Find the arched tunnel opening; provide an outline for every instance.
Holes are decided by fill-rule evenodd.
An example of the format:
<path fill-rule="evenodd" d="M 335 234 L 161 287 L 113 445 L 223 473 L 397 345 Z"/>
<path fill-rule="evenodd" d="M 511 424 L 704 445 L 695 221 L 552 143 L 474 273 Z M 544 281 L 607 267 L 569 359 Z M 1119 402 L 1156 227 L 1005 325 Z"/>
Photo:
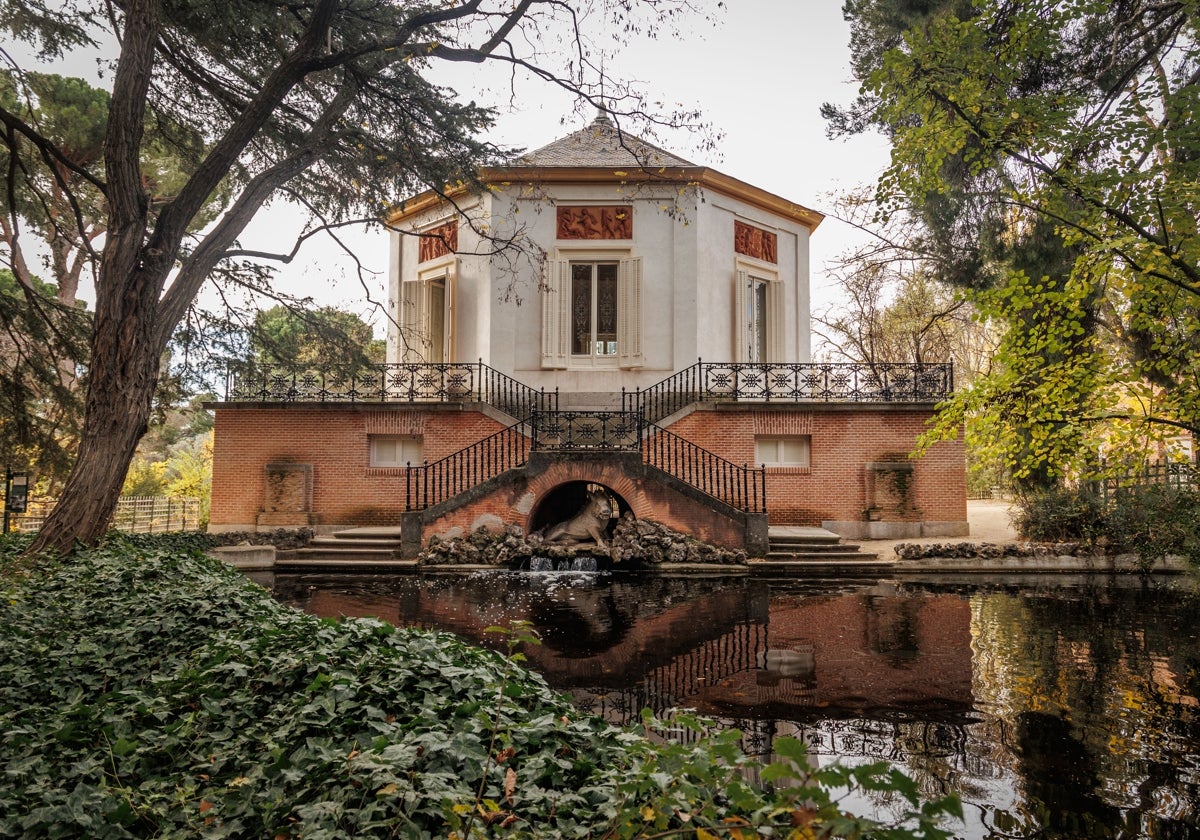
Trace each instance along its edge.
<path fill-rule="evenodd" d="M 605 526 L 600 529 L 606 540 L 612 535 L 612 531 L 620 517 L 632 509 L 621 496 L 605 485 L 587 481 L 571 481 L 554 487 L 541 498 L 530 513 L 528 533 L 540 533 L 552 526 L 570 520 L 587 507 L 590 494 L 597 490 L 603 492 L 608 499 L 611 516 Z"/>

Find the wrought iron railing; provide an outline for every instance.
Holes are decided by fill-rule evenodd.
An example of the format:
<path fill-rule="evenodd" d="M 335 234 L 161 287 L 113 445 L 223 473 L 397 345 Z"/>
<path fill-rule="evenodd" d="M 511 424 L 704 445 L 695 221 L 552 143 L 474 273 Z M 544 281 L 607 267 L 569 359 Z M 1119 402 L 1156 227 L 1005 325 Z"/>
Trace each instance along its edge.
<path fill-rule="evenodd" d="M 648 422 L 657 422 L 695 402 L 708 401 L 914 403 L 938 402 L 948 397 L 953 389 L 953 372 L 951 363 L 920 364 L 912 363 L 859 364 L 855 363 L 707 363 L 699 362 L 647 388 L 623 393 L 622 408 L 627 411 L 641 411 Z"/>
<path fill-rule="evenodd" d="M 532 440 L 525 431 L 526 423 L 520 422 L 500 431 L 438 461 L 415 466 L 410 464 L 406 469 L 405 511 L 422 510 L 445 501 L 509 470 L 520 466 L 527 462 Z"/>
<path fill-rule="evenodd" d="M 747 513 L 766 513 L 766 469 L 735 464 L 653 423 L 643 425 L 643 461 L 685 482 L 732 507 Z"/>
<path fill-rule="evenodd" d="M 356 368 L 333 366 L 326 368 L 275 365 L 232 368 L 227 378 L 226 401 L 287 402 L 428 402 L 479 401 L 489 404 L 516 419 L 525 419 L 535 410 L 555 410 L 558 405 L 558 393 L 536 390 L 479 361 L 474 363 L 417 363 L 379 364 Z"/>
<path fill-rule="evenodd" d="M 738 510 L 749 513 L 766 513 L 766 470 L 740 466 L 654 424 L 641 424 L 638 414 L 629 412 L 535 412 L 529 421 L 516 424 L 436 462 L 406 467 L 405 510 L 421 510 L 445 501 L 506 471 L 524 465 L 532 449 L 575 451 L 640 451 L 642 460 Z"/>
<path fill-rule="evenodd" d="M 535 449 L 568 450 L 619 450 L 638 451 L 640 447 L 640 417 L 636 412 L 616 411 L 535 411 L 531 417 L 532 435 Z"/>

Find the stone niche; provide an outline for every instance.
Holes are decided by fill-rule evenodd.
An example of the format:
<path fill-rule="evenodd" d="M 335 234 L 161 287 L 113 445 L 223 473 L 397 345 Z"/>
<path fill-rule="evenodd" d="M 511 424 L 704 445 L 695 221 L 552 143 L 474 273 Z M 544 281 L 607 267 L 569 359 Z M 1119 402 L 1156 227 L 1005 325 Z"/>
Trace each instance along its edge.
<path fill-rule="evenodd" d="M 312 524 L 313 477 L 311 464 L 288 463 L 270 463 L 265 466 L 264 497 L 262 510 L 256 520 L 259 527 L 283 527 L 308 526 Z"/>
<path fill-rule="evenodd" d="M 912 484 L 914 471 L 912 462 L 897 457 L 881 461 L 869 462 L 864 465 L 864 484 L 866 507 L 863 511 L 865 531 L 856 538 L 882 539 L 919 537 L 921 532 L 920 517 L 920 511 L 914 506 Z"/>

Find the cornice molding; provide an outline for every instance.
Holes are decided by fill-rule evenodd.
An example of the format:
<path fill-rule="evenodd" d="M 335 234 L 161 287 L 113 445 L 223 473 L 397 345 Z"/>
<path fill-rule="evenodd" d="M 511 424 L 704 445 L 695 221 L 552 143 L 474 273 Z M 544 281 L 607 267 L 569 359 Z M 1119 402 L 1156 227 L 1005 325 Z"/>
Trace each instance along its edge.
<path fill-rule="evenodd" d="M 693 185 L 736 199 L 777 216 L 802 224 L 811 231 L 815 230 L 825 217 L 821 213 L 707 167 L 665 167 L 656 170 L 636 169 L 626 171 L 603 167 L 508 167 L 504 168 L 485 168 L 480 171 L 480 181 L 489 186 L 561 184 L 652 184 Z M 430 190 L 391 208 L 385 218 L 386 222 L 393 225 L 419 215 L 467 192 L 467 186 L 456 186 L 441 194 Z"/>

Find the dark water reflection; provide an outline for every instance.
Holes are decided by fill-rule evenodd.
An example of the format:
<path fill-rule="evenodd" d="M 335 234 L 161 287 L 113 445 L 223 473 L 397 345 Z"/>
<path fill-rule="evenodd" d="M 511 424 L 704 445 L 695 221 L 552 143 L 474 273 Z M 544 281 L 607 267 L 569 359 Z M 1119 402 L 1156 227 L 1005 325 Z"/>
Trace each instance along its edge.
<path fill-rule="evenodd" d="M 687 706 L 744 731 L 747 750 L 769 757 L 774 737 L 797 734 L 821 762 L 885 759 L 902 766 L 929 794 L 957 791 L 967 805 L 967 837 L 1112 838 L 1200 838 L 1200 600 L 1180 582 L 1096 581 L 1090 585 L 1059 587 L 1051 576 L 1031 586 L 950 586 L 933 583 L 649 577 L 486 572 L 464 577 L 277 576 L 274 586 L 279 599 L 323 616 L 370 615 L 398 624 L 443 628 L 479 644 L 499 644 L 484 628 L 520 619 L 532 622 L 544 642 L 525 651 L 530 665 L 586 709 L 624 723 L 642 710 Z M 856 802 L 856 808 L 887 808 L 887 802 Z"/>

